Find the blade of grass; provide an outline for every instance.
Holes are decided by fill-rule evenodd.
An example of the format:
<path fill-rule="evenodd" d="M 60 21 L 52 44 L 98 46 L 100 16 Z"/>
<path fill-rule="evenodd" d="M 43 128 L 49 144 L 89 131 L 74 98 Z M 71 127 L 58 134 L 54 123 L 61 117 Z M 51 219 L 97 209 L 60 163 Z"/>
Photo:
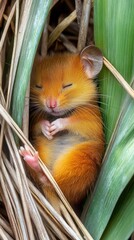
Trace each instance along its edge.
<path fill-rule="evenodd" d="M 6 137 L 7 144 L 10 150 L 11 156 L 12 156 L 14 160 L 15 170 L 16 168 L 16 173 L 17 179 L 16 177 L 17 184 L 19 191 L 24 191 L 24 197 L 21 193 L 22 198 L 24 212 L 26 218 L 30 217 L 26 214 L 28 214 L 26 211 L 27 208 L 25 207 L 28 207 L 29 212 L 31 219 L 30 218 L 28 223 L 27 221 L 27 224 L 30 236 L 31 236 L 30 239 L 35 237 L 30 235 L 32 234 L 31 218 L 33 222 L 35 224 L 39 239 L 46 238 L 44 239 L 48 239 L 48 237 L 44 226 L 42 222 L 42 220 L 38 212 L 37 208 L 33 199 L 30 192 L 25 174 L 20 157 L 18 151 L 17 147 L 15 144 L 13 136 L 11 133 L 10 129 L 7 130 L 8 134 Z M 14 143 L 14 154 L 13 152 L 9 145 L 9 139 L 10 141 L 10 142 Z M 22 185 L 21 182 L 20 184 L 18 180 L 22 181 Z M 24 198 L 25 196 L 25 199 L 23 199 Z M 19 170 L 18 168 L 19 166 Z"/>
<path fill-rule="evenodd" d="M 81 0 L 75 0 L 75 6 L 76 10 L 77 18 L 78 25 L 80 25 L 82 12 L 82 4 Z"/>
<path fill-rule="evenodd" d="M 20 203 L 17 195 L 13 185 L 12 186 L 12 182 L 5 167 L 4 168 L 4 164 L 2 164 L 2 170 L 5 177 L 5 180 L 8 186 L 9 192 L 10 190 L 11 198 L 13 199 L 15 207 L 16 207 L 16 214 L 15 212 L 16 218 L 18 215 L 18 221 L 20 225 L 20 229 L 23 233 L 23 235 L 24 239 L 28 239 L 27 227 L 26 227 L 23 213 L 22 212 L 21 204 Z M 5 156 L 3 156 L 3 160 L 5 161 Z"/>
<path fill-rule="evenodd" d="M 2 240 L 13 240 L 13 238 L 9 236 L 9 235 L 0 225 L 0 235 Z"/>
<path fill-rule="evenodd" d="M 46 207 L 52 214 L 58 222 L 62 225 L 64 230 L 65 230 L 66 234 L 68 234 L 71 238 L 72 239 L 80 239 L 82 238 L 78 238 L 76 234 L 74 234 L 73 230 L 70 228 L 62 218 L 61 216 L 57 214 L 57 213 L 49 203 L 39 191 L 39 189 L 38 191 L 30 181 L 29 180 L 29 185 L 32 191 L 33 193 L 34 191 L 34 196 L 37 201 L 38 199 L 36 198 L 39 198 L 40 199 L 42 203 L 42 207 L 45 206 L 46 206 Z M 10 168 L 12 167 L 8 165 L 10 164 L 5 160 L 7 165 L 9 168 L 13 178 L 14 178 L 15 181 L 15 179 L 15 174 L 11 171 L 14 171 Z M 18 182 L 16 181 L 14 182 L 16 182 L 17 186 L 18 184 Z M 44 206 L 43 204 L 44 202 Z"/>
<path fill-rule="evenodd" d="M 8 0 L 2 0 L 4 1 L 0 2 L 0 27 L 1 27 L 3 15 L 6 7 L 7 1 Z"/>
<path fill-rule="evenodd" d="M 0 225 L 5 229 L 8 234 L 11 234 L 9 235 L 13 237 L 13 233 L 11 229 L 9 224 L 5 218 L 0 214 Z"/>
<path fill-rule="evenodd" d="M 48 14 L 52 1 L 53 0 L 48 0 L 47 2 L 44 0 L 40 0 L 42 1 L 35 1 L 33 2 L 31 7 L 29 20 L 27 26 L 20 56 L 15 82 L 13 95 L 12 104 L 12 115 L 14 119 L 21 128 L 22 124 L 22 118 L 24 107 L 24 101 L 27 87 L 30 79 L 30 75 L 36 51 L 40 38 L 46 18 L 47 18 Z M 18 112 L 19 109 L 19 114 Z"/>
<path fill-rule="evenodd" d="M 8 111 L 10 105 L 12 90 L 11 88 L 12 84 L 12 78 L 13 68 L 13 64 L 15 56 L 15 52 L 16 48 L 17 39 L 16 35 L 17 37 L 18 28 L 19 12 L 19 3 L 20 2 L 16 1 L 10 13 L 5 29 L 2 35 L 2 39 L 5 39 L 6 37 L 7 29 L 9 26 L 11 22 L 13 15 L 15 12 L 16 9 L 16 13 L 15 30 L 15 34 L 13 47 L 13 51 L 12 55 L 10 71 L 9 76 L 8 88 L 7 93 L 7 98 L 5 106 L 5 107 Z M 6 121 L 2 120 L 1 128 L 0 145 L 0 157 L 1 155 L 1 154 L 3 143 L 4 130 L 5 126 L 5 122 Z"/>
<path fill-rule="evenodd" d="M 12 90 L 15 78 L 16 72 L 18 66 L 19 56 L 20 58 L 20 53 L 21 49 L 24 36 L 24 35 L 28 21 L 30 13 L 31 6 L 32 4 L 32 0 L 26 0 L 28 1 L 24 1 L 23 0 L 20 14 L 19 25 L 19 30 L 17 36 L 17 44 L 15 53 L 15 57 L 14 62 L 12 68 L 13 66 L 12 82 L 11 91 L 12 93 Z"/>
<path fill-rule="evenodd" d="M 22 206 L 24 211 L 25 221 L 26 221 L 26 225 L 25 225 L 24 221 L 20 221 L 23 223 L 22 227 L 22 231 L 24 230 L 23 236 L 25 236 L 26 231 L 25 229 L 27 225 L 28 228 L 29 236 L 34 240 L 33 230 L 31 225 L 31 221 L 28 210 L 28 205 L 27 207 L 26 200 L 24 194 L 24 190 L 22 186 L 22 182 L 18 167 L 17 166 L 18 159 L 17 158 L 14 162 L 15 157 L 13 149 L 14 149 L 14 145 L 17 148 L 14 142 L 14 138 L 10 139 L 11 137 L 10 131 L 7 138 L 7 142 L 6 142 L 9 149 L 10 155 L 12 157 L 12 161 L 13 161 L 15 166 L 17 179 L 19 186 L 20 193 L 20 197 L 22 202 Z M 2 125 L 1 136 L 0 140 L 1 140 L 1 146 L 3 138 L 2 137 L 2 133 L 4 134 L 6 132 L 5 128 L 5 124 L 3 124 L 5 120 L 3 118 Z M 5 105 L 5 101 L 2 90 L 1 93 L 1 95 L 3 104 Z M 3 165 L 2 158 L 1 159 L 1 163 L 3 167 Z M 18 219 L 19 219 L 19 213 L 18 216 L 15 217 Z M 14 196 L 12 196 L 14 200 L 15 200 Z M 3 172 L 4 176 L 6 175 Z M 1 149 L 2 151 L 2 146 Z M 20 168 L 20 163 L 19 166 Z M 10 144 L 9 142 L 10 140 Z M 24 225 L 24 229 L 23 227 Z M 3 129 L 3 132 L 2 131 Z M 4 161 L 5 163 L 5 160 Z"/>
<path fill-rule="evenodd" d="M 94 0 L 94 23 L 95 43 L 102 51 L 104 56 L 108 59 L 127 81 L 129 83 L 131 82 L 134 75 L 134 69 L 133 65 L 134 61 L 134 30 L 133 32 L 134 26 L 133 16 L 134 14 L 134 4 L 133 0 L 128 1 L 124 0 L 119 0 L 115 2 L 111 0 Z M 105 96 L 101 98 L 101 102 L 105 103 L 105 109 L 103 105 L 102 105 L 105 124 L 107 130 L 105 131 L 106 135 L 106 143 L 110 142 L 109 141 L 119 114 L 120 109 L 125 97 L 126 93 L 122 88 L 117 82 L 112 74 L 104 68 L 103 72 L 100 76 L 100 81 L 99 81 L 101 93 Z"/>
<path fill-rule="evenodd" d="M 70 42 L 72 41 L 69 41 L 67 37 L 62 33 L 61 33 L 59 37 L 59 38 L 62 42 L 65 47 L 66 47 L 68 51 L 75 53 L 77 52 L 77 48 Z M 50 32 L 53 32 L 53 29 L 49 24 L 48 28 Z"/>
<path fill-rule="evenodd" d="M 0 187 L 1 195 L 4 203 L 5 201 L 6 203 L 6 205 L 5 205 L 8 215 L 8 219 L 9 217 L 10 222 L 15 238 L 19 240 L 19 237 L 18 232 L 16 228 L 17 224 L 14 213 L 12 207 L 11 202 L 7 193 L 7 189 L 5 187 L 3 177 L 1 172 L 0 175 L 1 189 Z"/>
<path fill-rule="evenodd" d="M 78 51 L 80 51 L 85 47 L 87 35 L 88 29 L 89 20 L 91 7 L 91 0 L 90 1 L 88 0 L 84 0 L 83 5 L 82 14 L 81 18 L 80 27 L 78 39 L 78 47 L 77 45 Z"/>
<path fill-rule="evenodd" d="M 118 81 L 122 86 L 128 93 L 133 99 L 134 97 L 134 91 L 124 78 L 122 76 L 113 66 L 105 57 L 103 57 L 105 66 L 109 69 L 116 78 Z"/>
<path fill-rule="evenodd" d="M 87 215 L 85 220 L 85 224 L 88 229 L 96 240 L 100 239 L 110 218 L 113 210 L 120 196 L 124 189 L 131 179 L 134 174 L 134 155 L 133 151 L 134 145 L 134 137 L 133 139 L 134 125 L 132 120 L 134 117 L 134 101 L 131 97 L 127 96 L 126 100 L 124 103 L 120 117 L 118 122 L 108 149 L 104 158 L 104 162 L 96 187 Z"/>
<path fill-rule="evenodd" d="M 2 35 L 2 37 L 0 41 L 0 52 L 1 52 L 4 42 L 6 35 L 10 25 L 12 19 L 14 15 L 16 6 L 16 1 L 13 6 L 7 21 L 4 31 Z"/>
<path fill-rule="evenodd" d="M 99 177 L 97 183 L 86 218 L 85 223 L 88 229 L 96 240 L 100 239 L 107 225 L 118 200 L 120 196 L 134 174 L 134 155 L 133 151 L 134 145 L 134 140 L 133 136 L 134 128 L 133 120 L 134 116 L 134 100 L 130 97 L 126 96 L 127 94 L 121 86 L 117 82 L 110 72 L 105 67 L 100 77 L 100 87 L 102 95 L 101 101 L 104 113 L 104 125 L 106 125 L 106 143 L 108 143 L 114 129 L 114 133 L 110 142 L 104 158 L 104 163 Z M 133 65 L 134 61 L 134 47 L 133 43 L 134 39 L 134 30 L 133 32 L 134 24 L 133 18 L 134 10 L 134 2 L 130 0 L 131 1 L 120 0 L 116 2 L 103 0 L 95 0 L 94 4 L 95 13 L 94 11 L 95 37 L 96 46 L 100 47 L 105 57 L 109 59 L 126 80 L 130 83 L 134 75 L 134 69 Z M 120 110 L 121 114 L 117 123 L 115 126 Z"/>
<path fill-rule="evenodd" d="M 48 227 L 52 230 L 52 232 L 56 234 L 56 235 L 59 239 L 60 240 L 64 239 L 67 240 L 68 240 L 68 239 L 65 234 L 61 231 L 61 228 L 59 224 L 58 226 L 54 223 L 53 222 L 53 221 L 44 210 L 44 209 L 41 208 L 39 204 L 38 205 L 38 209 L 39 209 L 42 216 L 43 217 L 44 217 L 46 223 L 44 224 L 47 225 L 48 223 Z"/>
<path fill-rule="evenodd" d="M 15 152 L 15 150 L 13 146 L 14 145 L 14 141 L 12 137 L 12 144 L 11 142 L 11 138 L 10 133 L 8 128 L 7 133 L 8 131 L 8 135 L 6 135 L 6 142 L 9 149 L 10 155 L 14 164 L 15 168 L 15 172 L 14 174 L 16 175 L 19 191 L 20 196 L 21 200 L 21 205 L 23 210 L 23 214 L 25 218 L 24 227 L 25 228 L 25 223 L 28 231 L 28 233 L 30 238 L 34 239 L 33 229 L 32 227 L 30 215 L 28 209 L 28 205 L 26 201 L 25 193 L 23 185 L 24 184 L 21 177 L 20 171 L 21 165 L 19 165 L 19 169 L 17 165 L 18 159 L 16 159 Z M 7 161 L 5 156 L 4 160 L 4 164 Z M 9 170 L 10 176 L 11 174 Z M 11 183 L 13 183 L 12 181 L 11 179 Z M 25 234 L 26 233 L 22 234 L 25 235 Z M 24 175 L 23 178 L 24 180 Z M 24 230 L 25 233 L 25 229 Z M 19 216 L 18 217 L 19 219 Z"/>
<path fill-rule="evenodd" d="M 122 239 L 122 240 L 129 239 L 130 236 L 134 230 L 134 181 L 131 181 L 130 183 L 125 190 L 120 198 L 111 218 L 105 231 L 101 239 L 101 240 L 105 240 Z"/>
<path fill-rule="evenodd" d="M 60 35 L 70 24 L 72 22 L 76 19 L 76 10 L 73 11 L 73 12 L 60 23 L 57 25 L 57 26 L 50 35 L 48 41 L 48 49 L 53 43 Z"/>

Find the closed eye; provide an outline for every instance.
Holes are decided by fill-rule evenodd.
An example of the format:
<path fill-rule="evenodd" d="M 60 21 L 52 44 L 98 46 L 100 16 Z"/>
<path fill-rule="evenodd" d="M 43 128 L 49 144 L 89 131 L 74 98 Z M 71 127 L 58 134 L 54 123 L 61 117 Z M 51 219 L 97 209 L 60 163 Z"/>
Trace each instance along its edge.
<path fill-rule="evenodd" d="M 64 85 L 63 84 L 63 89 L 67 88 L 73 85 L 71 82 L 70 84 Z"/>
<path fill-rule="evenodd" d="M 38 85 L 35 85 L 36 88 L 41 89 L 42 89 L 42 86 Z"/>

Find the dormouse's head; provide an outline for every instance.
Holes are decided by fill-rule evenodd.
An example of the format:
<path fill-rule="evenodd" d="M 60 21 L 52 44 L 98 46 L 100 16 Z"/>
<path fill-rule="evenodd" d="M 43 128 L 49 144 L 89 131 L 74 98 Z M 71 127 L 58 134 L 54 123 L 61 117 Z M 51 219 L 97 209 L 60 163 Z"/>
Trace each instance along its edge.
<path fill-rule="evenodd" d="M 52 115 L 57 116 L 61 116 L 81 106 L 86 105 L 93 101 L 96 97 L 96 86 L 93 80 L 98 74 L 102 68 L 103 62 L 103 58 L 100 50 L 94 46 L 89 46 L 84 49 L 80 54 L 71 54 L 67 53 L 63 54 L 57 54 L 53 56 L 49 56 L 43 59 L 35 61 L 31 79 L 31 98 L 34 106 Z"/>

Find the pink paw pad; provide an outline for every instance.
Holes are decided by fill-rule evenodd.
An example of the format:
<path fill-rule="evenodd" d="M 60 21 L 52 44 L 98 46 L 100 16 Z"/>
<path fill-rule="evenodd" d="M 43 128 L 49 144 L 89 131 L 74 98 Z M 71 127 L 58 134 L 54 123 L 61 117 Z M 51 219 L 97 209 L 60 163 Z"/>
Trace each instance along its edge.
<path fill-rule="evenodd" d="M 30 150 L 26 145 L 24 149 L 24 147 L 20 147 L 20 148 L 19 152 L 21 156 L 23 156 L 24 159 L 27 163 L 33 170 L 40 171 L 41 169 L 40 164 L 39 166 L 38 156 L 39 158 L 38 153 L 39 152 L 35 152 L 35 153 L 33 156 L 32 153 L 31 154 Z"/>
<path fill-rule="evenodd" d="M 39 157 L 38 152 L 34 152 L 36 153 L 32 154 L 28 146 L 25 145 L 25 147 L 20 147 L 19 152 L 20 154 L 24 159 L 29 166 L 35 171 L 36 171 L 40 181 L 43 183 L 47 181 L 48 181 L 48 180 L 41 168 L 39 164 L 39 160 L 38 159 Z"/>

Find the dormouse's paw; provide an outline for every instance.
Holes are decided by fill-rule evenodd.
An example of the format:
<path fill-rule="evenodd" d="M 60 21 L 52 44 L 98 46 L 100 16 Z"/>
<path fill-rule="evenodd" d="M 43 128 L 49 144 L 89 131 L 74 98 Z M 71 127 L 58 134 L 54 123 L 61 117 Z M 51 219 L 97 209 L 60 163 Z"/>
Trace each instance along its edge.
<path fill-rule="evenodd" d="M 41 169 L 40 164 L 39 166 L 38 156 L 39 158 L 38 153 L 39 152 L 35 152 L 35 154 L 33 155 L 30 150 L 28 146 L 25 145 L 24 147 L 20 147 L 19 152 L 21 156 L 23 156 L 24 159 L 27 163 L 33 170 L 40 171 Z"/>
<path fill-rule="evenodd" d="M 24 147 L 20 147 L 19 152 L 20 154 L 24 159 L 29 166 L 35 171 L 36 171 L 36 172 L 38 176 L 40 181 L 43 183 L 47 182 L 48 180 L 41 168 L 39 164 L 39 159 L 38 159 L 39 157 L 38 152 L 34 152 L 36 153 L 32 154 L 28 146 L 26 144 Z"/>
<path fill-rule="evenodd" d="M 63 118 L 60 118 L 56 120 L 51 123 L 50 130 L 52 136 L 61 131 L 66 129 L 67 124 L 67 120 Z"/>
<path fill-rule="evenodd" d="M 44 135 L 45 136 L 46 136 L 48 140 L 50 140 L 54 137 L 51 135 L 50 129 L 51 125 L 49 121 L 45 120 L 44 119 L 41 123 L 41 128 L 42 132 Z"/>

